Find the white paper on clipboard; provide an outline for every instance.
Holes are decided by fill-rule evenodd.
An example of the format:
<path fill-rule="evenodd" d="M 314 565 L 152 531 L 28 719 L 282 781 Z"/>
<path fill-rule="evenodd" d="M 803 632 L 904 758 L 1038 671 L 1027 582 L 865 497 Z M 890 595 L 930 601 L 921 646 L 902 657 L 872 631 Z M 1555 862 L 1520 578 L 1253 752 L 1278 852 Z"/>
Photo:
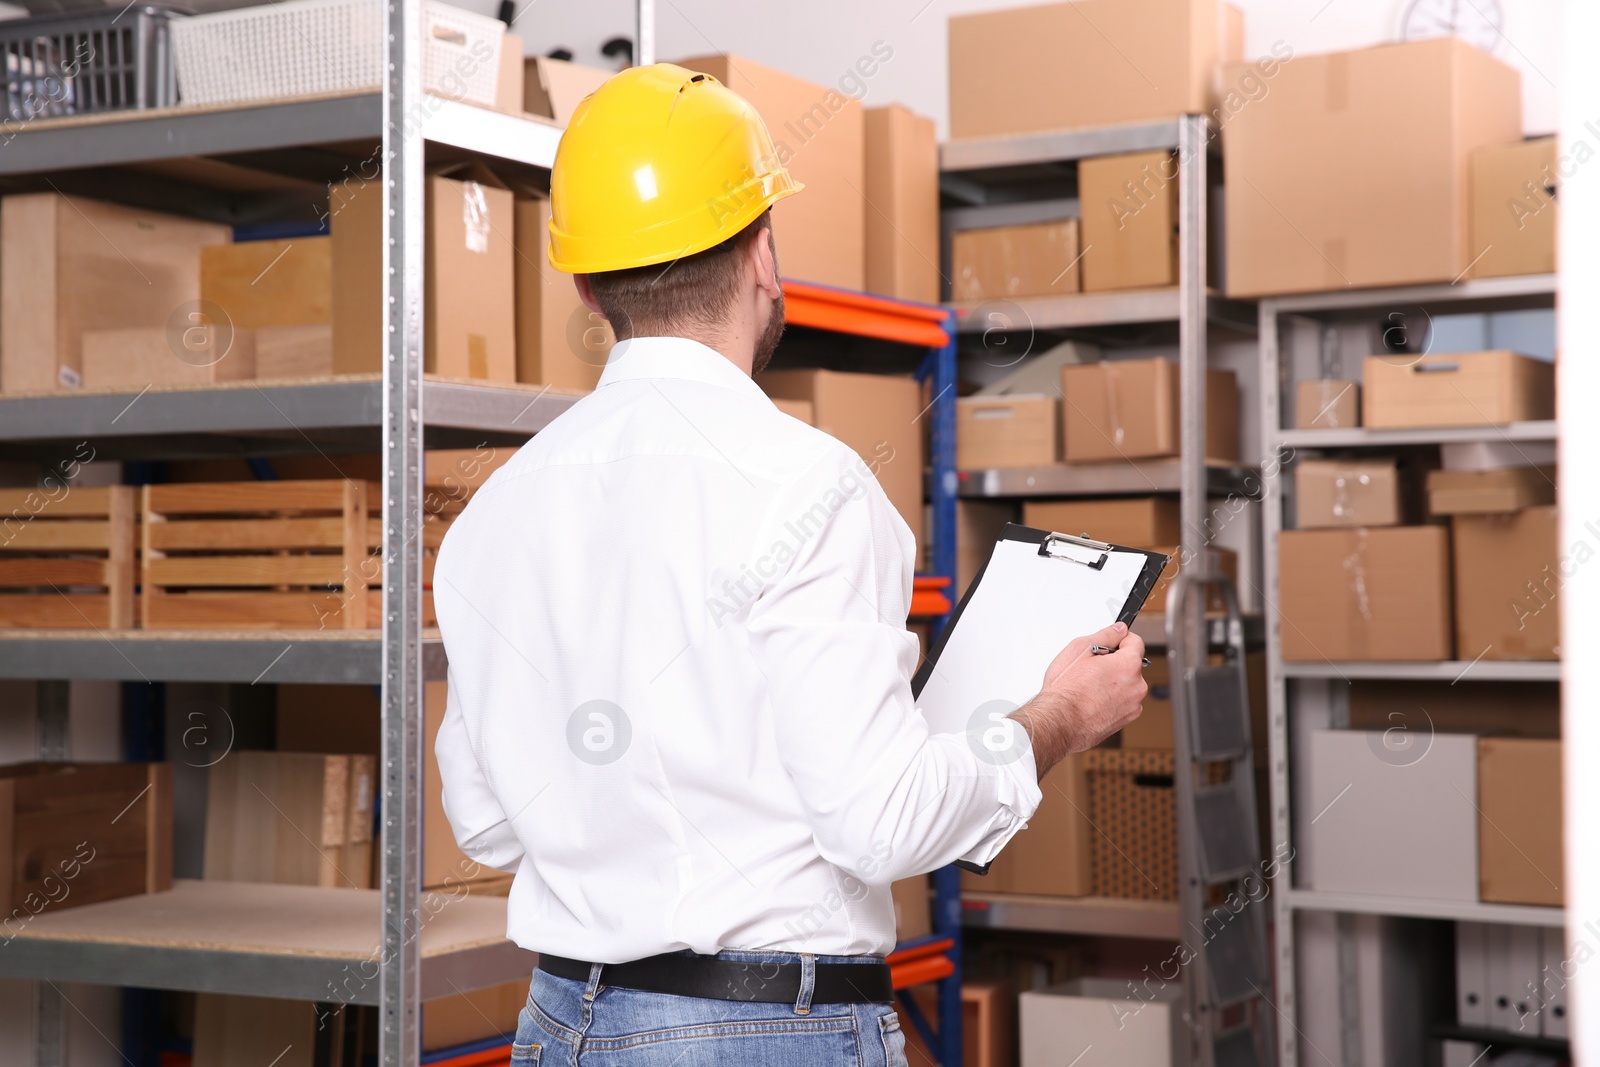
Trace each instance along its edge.
<path fill-rule="evenodd" d="M 1011 531 L 1042 535 L 1041 531 L 1008 527 L 938 648 L 916 703 L 933 733 L 958 733 L 981 728 L 1002 702 L 1018 708 L 1039 692 L 1047 667 L 1069 641 L 1105 628 L 1125 614 L 1132 597 L 1136 611 L 1166 559 L 1158 554 L 1107 546 L 1111 550 L 1090 552 L 1044 542 L 1013 537 Z M 1101 563 L 1091 567 L 1090 556 Z"/>

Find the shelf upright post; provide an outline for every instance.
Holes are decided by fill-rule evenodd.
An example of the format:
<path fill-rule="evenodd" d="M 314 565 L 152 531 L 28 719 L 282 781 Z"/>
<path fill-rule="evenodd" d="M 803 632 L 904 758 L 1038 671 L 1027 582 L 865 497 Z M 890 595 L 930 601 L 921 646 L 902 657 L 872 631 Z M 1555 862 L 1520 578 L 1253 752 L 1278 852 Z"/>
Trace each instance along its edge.
<path fill-rule="evenodd" d="M 386 0 L 386 71 L 382 97 L 383 313 L 383 625 L 381 849 L 382 924 L 379 967 L 379 1067 L 412 1067 L 420 1061 L 420 879 L 422 759 L 420 727 L 422 678 L 421 645 L 422 574 L 420 529 L 422 502 L 422 314 L 424 235 L 424 171 L 421 0 Z"/>
<path fill-rule="evenodd" d="M 930 456 L 932 478 L 933 572 L 951 578 L 950 594 L 954 599 L 957 560 L 956 521 L 958 478 L 956 463 L 957 334 L 955 312 L 947 311 L 945 320 L 946 344 L 932 351 Z M 934 927 L 936 936 L 953 940 L 947 956 L 955 968 L 939 985 L 938 1038 L 940 1067 L 960 1067 L 963 1055 L 961 878 L 957 868 L 950 864 L 933 873 L 935 898 Z M 948 623 L 948 614 L 934 621 L 934 636 Z"/>
<path fill-rule="evenodd" d="M 1287 384 L 1282 357 L 1282 325 L 1275 300 L 1267 299 L 1259 303 L 1259 370 L 1263 463 L 1272 463 L 1278 476 L 1262 479 L 1264 606 L 1266 610 L 1267 691 L 1270 824 L 1269 842 L 1274 848 L 1292 839 L 1289 806 L 1289 731 L 1287 719 L 1287 680 L 1283 668 L 1277 611 L 1278 593 L 1278 535 L 1282 528 L 1282 484 L 1287 461 L 1282 443 L 1284 393 Z M 1291 899 L 1294 860 L 1291 852 L 1277 867 L 1271 890 L 1274 926 L 1276 1012 L 1284 1024 L 1276 1029 L 1279 1067 L 1298 1067 L 1298 1027 L 1295 919 Z"/>

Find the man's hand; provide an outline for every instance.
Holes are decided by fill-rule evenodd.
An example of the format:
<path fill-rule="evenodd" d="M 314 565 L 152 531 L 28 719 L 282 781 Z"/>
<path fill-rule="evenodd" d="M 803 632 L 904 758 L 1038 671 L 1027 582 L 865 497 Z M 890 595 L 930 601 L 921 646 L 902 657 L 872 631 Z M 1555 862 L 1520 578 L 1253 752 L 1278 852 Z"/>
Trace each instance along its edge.
<path fill-rule="evenodd" d="M 1141 671 L 1145 643 L 1120 622 L 1097 633 L 1073 640 L 1060 652 L 1047 669 L 1041 693 L 1011 715 L 1028 731 L 1040 777 L 1068 754 L 1092 748 L 1139 716 L 1148 688 Z M 1113 648 L 1111 653 L 1094 655 L 1089 649 L 1095 645 Z"/>

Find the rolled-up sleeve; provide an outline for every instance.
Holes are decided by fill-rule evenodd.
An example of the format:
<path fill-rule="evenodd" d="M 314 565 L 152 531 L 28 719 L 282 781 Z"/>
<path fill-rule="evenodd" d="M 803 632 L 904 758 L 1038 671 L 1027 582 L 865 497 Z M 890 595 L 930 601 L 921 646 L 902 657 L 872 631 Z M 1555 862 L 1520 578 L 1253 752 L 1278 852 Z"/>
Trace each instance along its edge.
<path fill-rule="evenodd" d="M 798 544 L 783 570 L 767 582 L 751 607 L 748 625 L 753 654 L 767 681 L 780 760 L 792 777 L 822 856 L 877 885 L 935 869 L 958 859 L 987 864 L 1032 815 L 1040 801 L 1035 760 L 1025 742 L 1010 762 L 996 762 L 973 749 L 967 734 L 932 734 L 914 704 L 909 682 L 917 666 L 917 639 L 905 629 L 912 578 L 905 525 L 857 456 L 832 455 L 779 495 L 766 527 L 776 543 Z"/>
<path fill-rule="evenodd" d="M 448 703 L 433 747 L 442 783 L 441 802 L 459 847 L 466 856 L 481 865 L 513 873 L 523 860 L 524 849 L 488 780 L 478 759 L 469 734 L 457 686 L 453 677 L 448 687 Z"/>

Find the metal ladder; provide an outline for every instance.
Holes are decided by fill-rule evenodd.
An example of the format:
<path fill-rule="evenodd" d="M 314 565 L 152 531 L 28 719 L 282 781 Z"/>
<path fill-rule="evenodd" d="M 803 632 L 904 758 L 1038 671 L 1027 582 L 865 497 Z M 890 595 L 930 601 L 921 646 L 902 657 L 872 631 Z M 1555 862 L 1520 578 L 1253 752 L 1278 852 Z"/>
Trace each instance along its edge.
<path fill-rule="evenodd" d="M 1175 1026 L 1175 1062 L 1197 1067 L 1257 1067 L 1270 1062 L 1273 1048 L 1272 981 L 1267 949 L 1266 912 L 1269 876 L 1260 851 L 1244 626 L 1233 582 L 1220 573 L 1210 549 L 1179 572 L 1169 588 L 1166 616 L 1175 749 L 1174 796 L 1177 813 L 1180 937 L 1184 1014 Z M 1226 609 L 1222 620 L 1206 620 L 1204 612 L 1210 590 L 1220 590 Z M 1212 644 L 1223 646 L 1223 663 L 1211 664 Z M 1222 628 L 1221 641 L 1211 641 L 1216 624 Z"/>

